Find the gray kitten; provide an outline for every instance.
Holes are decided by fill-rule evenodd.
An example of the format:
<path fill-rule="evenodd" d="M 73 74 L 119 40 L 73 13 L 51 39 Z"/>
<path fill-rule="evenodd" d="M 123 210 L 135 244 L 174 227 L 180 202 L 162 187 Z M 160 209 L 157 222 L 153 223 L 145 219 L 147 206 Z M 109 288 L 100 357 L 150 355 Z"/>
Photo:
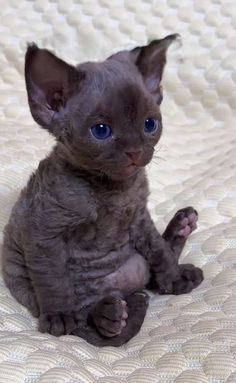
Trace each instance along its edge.
<path fill-rule="evenodd" d="M 138 332 L 144 319 L 148 304 L 148 297 L 143 290 L 147 286 L 163 294 L 176 294 L 187 293 L 200 284 L 203 278 L 202 271 L 190 264 L 178 265 L 178 259 L 188 236 L 196 227 L 197 212 L 190 207 L 178 211 L 161 236 L 157 231 L 147 209 L 148 184 L 144 168 L 151 160 L 162 131 L 160 104 L 162 99 L 161 82 L 168 46 L 178 35 L 170 35 L 163 39 L 153 41 L 149 45 L 117 53 L 101 63 L 88 62 L 75 67 L 64 62 L 51 53 L 32 44 L 28 47 L 25 63 L 25 75 L 30 109 L 33 117 L 40 125 L 56 137 L 56 144 L 49 156 L 41 161 L 14 207 L 8 224 L 5 229 L 3 253 L 3 273 L 6 284 L 15 298 L 39 319 L 39 330 L 55 335 L 70 334 L 81 336 L 92 344 L 118 346 L 126 342 Z"/>

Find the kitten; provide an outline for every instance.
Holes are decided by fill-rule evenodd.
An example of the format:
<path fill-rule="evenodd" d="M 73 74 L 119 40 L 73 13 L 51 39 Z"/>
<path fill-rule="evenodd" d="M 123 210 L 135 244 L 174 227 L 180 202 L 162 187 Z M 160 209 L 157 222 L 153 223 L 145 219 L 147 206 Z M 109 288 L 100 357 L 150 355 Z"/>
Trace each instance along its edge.
<path fill-rule="evenodd" d="M 14 207 L 8 224 L 5 229 L 3 253 L 3 273 L 5 281 L 13 296 L 35 316 L 39 318 L 39 330 L 58 336 L 65 334 L 74 334 L 82 337 L 92 344 L 118 346 L 126 342 L 138 332 L 144 319 L 148 304 L 148 296 L 143 290 L 147 285 L 162 294 L 176 294 L 187 293 L 200 284 L 203 278 L 202 270 L 191 265 L 178 264 L 179 257 L 188 236 L 196 228 L 197 212 L 190 207 L 178 211 L 161 236 L 157 231 L 147 209 L 148 184 L 144 168 L 151 160 L 162 131 L 160 104 L 162 99 L 161 82 L 168 47 L 178 35 L 170 35 L 163 39 L 153 41 L 149 45 L 118 53 L 99 63 L 88 62 L 75 67 L 66 63 L 47 50 L 40 49 L 34 44 L 28 46 L 25 63 L 25 75 L 30 109 L 34 120 L 56 137 L 56 144 L 49 156 L 41 161 Z"/>

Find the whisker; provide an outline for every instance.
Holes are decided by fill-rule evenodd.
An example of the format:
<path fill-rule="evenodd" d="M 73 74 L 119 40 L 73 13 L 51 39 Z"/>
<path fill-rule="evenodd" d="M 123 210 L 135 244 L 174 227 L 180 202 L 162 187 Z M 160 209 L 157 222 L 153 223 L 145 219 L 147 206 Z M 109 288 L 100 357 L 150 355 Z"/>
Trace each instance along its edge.
<path fill-rule="evenodd" d="M 153 155 L 153 161 L 158 160 L 166 161 L 168 160 L 164 158 L 159 156 Z"/>
<path fill-rule="evenodd" d="M 160 168 L 161 164 L 159 162 L 153 161 L 151 165 L 159 166 Z"/>
<path fill-rule="evenodd" d="M 168 148 L 162 147 L 164 146 L 160 146 L 156 148 L 155 151 L 155 152 L 159 152 L 157 153 L 162 152 L 168 152 Z"/>

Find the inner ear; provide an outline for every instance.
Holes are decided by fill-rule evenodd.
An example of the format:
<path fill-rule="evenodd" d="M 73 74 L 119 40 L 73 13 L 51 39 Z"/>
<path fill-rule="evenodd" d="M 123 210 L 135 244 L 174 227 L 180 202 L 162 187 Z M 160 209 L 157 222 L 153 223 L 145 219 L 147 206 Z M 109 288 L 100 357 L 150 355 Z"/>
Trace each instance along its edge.
<path fill-rule="evenodd" d="M 178 38 L 181 37 L 177 34 L 169 35 L 162 39 L 152 41 L 151 43 L 147 45 L 142 47 L 138 47 L 134 48 L 131 52 L 131 56 L 135 64 L 138 68 L 143 77 L 144 82 L 146 86 L 149 91 L 155 98 L 157 103 L 160 104 L 162 100 L 162 91 L 161 82 L 163 75 L 164 68 L 166 63 L 166 56 L 167 50 L 172 43 Z"/>
<path fill-rule="evenodd" d="M 48 127 L 52 120 L 53 116 L 66 106 L 68 99 L 74 91 L 80 79 L 80 74 L 78 70 L 57 57 L 49 51 L 44 49 L 39 49 L 34 43 L 28 46 L 25 59 L 25 73 L 26 85 L 31 112 L 35 120 L 43 126 Z"/>

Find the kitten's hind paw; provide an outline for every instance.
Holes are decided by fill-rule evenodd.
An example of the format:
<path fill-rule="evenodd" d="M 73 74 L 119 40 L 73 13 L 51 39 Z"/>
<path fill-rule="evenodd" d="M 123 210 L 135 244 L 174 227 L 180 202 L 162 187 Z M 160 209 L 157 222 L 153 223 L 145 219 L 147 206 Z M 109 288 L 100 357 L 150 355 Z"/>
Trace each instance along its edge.
<path fill-rule="evenodd" d="M 95 325 L 100 334 L 106 337 L 113 337 L 119 335 L 122 331 L 122 329 L 126 326 L 126 322 L 128 315 L 127 303 L 123 300 L 119 298 L 111 296 L 109 296 L 97 303 L 91 314 Z"/>
<path fill-rule="evenodd" d="M 172 294 L 176 295 L 189 293 L 201 283 L 204 279 L 203 272 L 201 269 L 191 264 L 181 264 L 177 267 L 179 267 L 179 277 L 174 280 L 169 279 L 167 275 L 159 276 L 161 275 L 156 276 L 156 280 L 158 288 L 157 289 L 160 294 Z"/>
<path fill-rule="evenodd" d="M 184 237 L 186 241 L 187 237 L 191 234 L 191 232 L 195 230 L 197 226 L 198 214 L 196 210 L 191 207 L 187 207 L 182 209 L 178 210 L 168 225 L 163 236 L 167 241 L 171 242 L 175 241 L 176 236 L 177 237 Z"/>
<path fill-rule="evenodd" d="M 180 268 L 181 278 L 173 283 L 173 294 L 177 295 L 180 294 L 188 293 L 198 286 L 203 280 L 204 279 L 203 272 L 201 269 L 191 264 L 183 264 L 179 265 Z"/>
<path fill-rule="evenodd" d="M 179 225 L 179 228 L 176 227 L 177 235 L 184 237 L 186 239 L 197 227 L 198 214 L 196 210 L 191 207 L 190 207 L 177 211 L 175 218 Z"/>

